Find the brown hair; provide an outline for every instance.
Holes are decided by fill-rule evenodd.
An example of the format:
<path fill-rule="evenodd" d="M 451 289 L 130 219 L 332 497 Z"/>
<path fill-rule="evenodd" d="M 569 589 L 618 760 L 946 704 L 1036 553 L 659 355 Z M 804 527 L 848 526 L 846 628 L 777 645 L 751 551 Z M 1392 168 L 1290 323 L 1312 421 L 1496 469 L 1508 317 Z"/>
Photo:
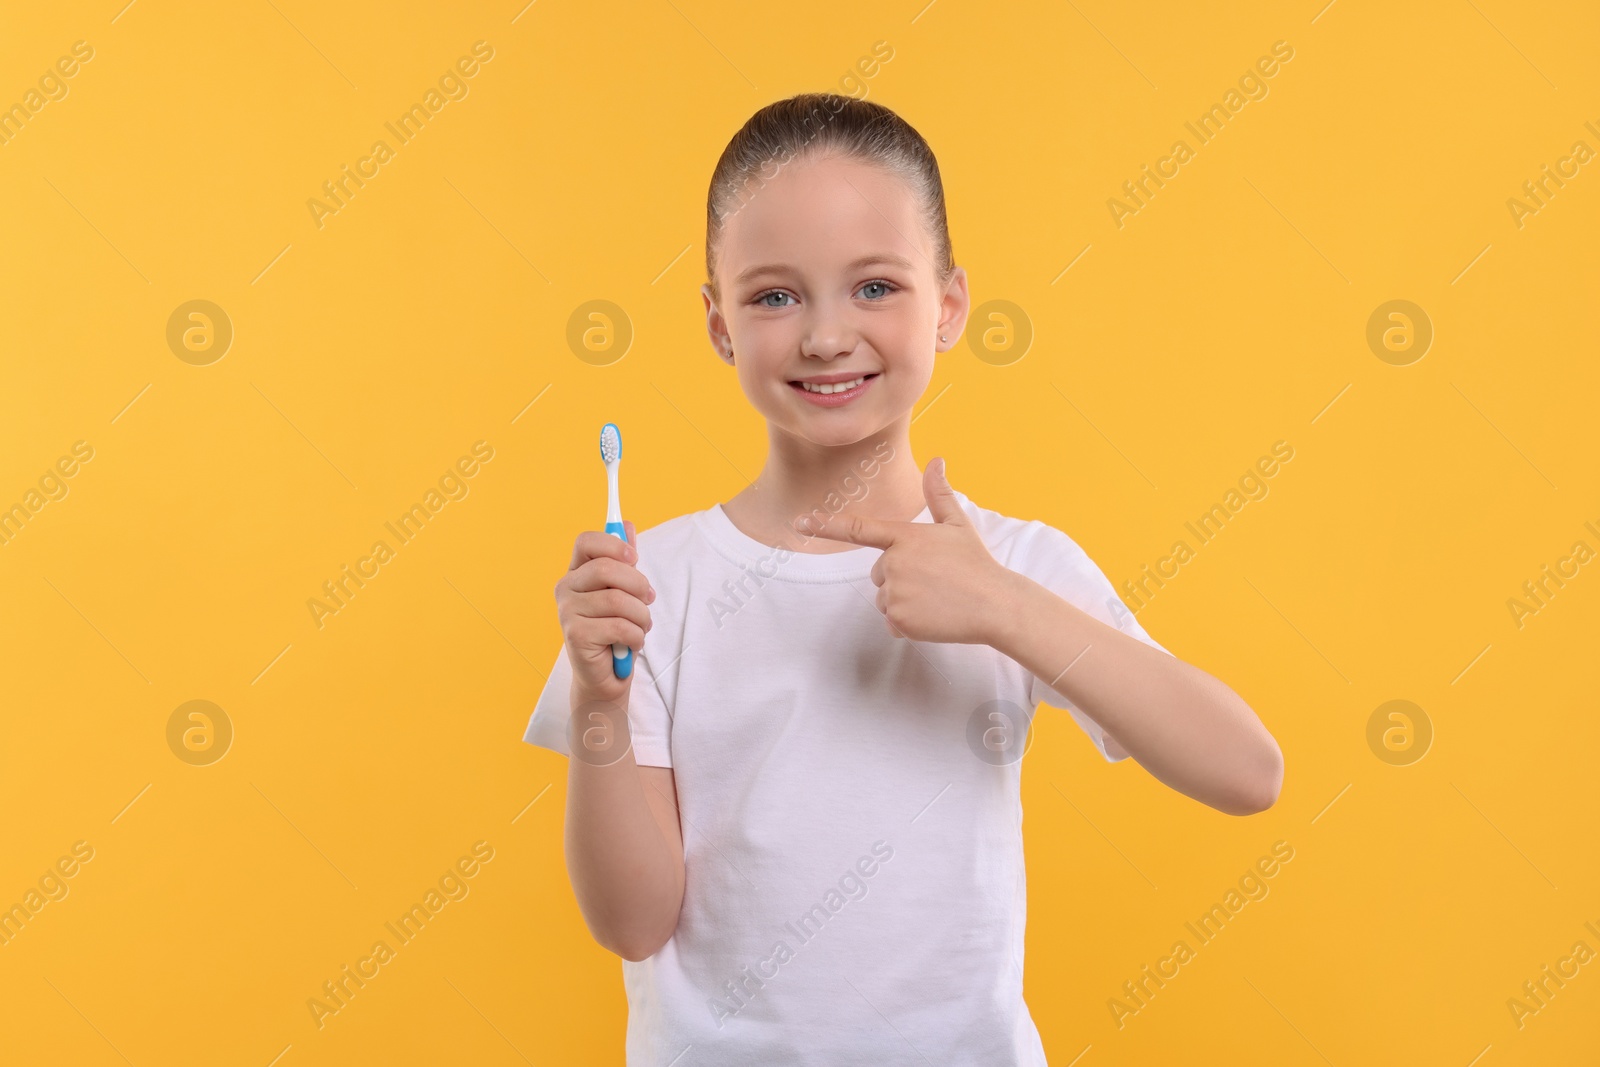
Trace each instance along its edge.
<path fill-rule="evenodd" d="M 955 269 L 942 183 L 936 158 L 921 134 L 886 106 L 829 92 L 800 94 L 760 108 L 731 139 L 720 157 L 711 178 L 707 206 L 706 271 L 713 297 L 719 299 L 715 273 L 717 248 L 725 220 L 742 208 L 786 163 L 831 152 L 866 163 L 878 165 L 903 178 L 920 198 L 926 227 L 933 238 L 935 270 L 941 283 L 947 282 Z"/>

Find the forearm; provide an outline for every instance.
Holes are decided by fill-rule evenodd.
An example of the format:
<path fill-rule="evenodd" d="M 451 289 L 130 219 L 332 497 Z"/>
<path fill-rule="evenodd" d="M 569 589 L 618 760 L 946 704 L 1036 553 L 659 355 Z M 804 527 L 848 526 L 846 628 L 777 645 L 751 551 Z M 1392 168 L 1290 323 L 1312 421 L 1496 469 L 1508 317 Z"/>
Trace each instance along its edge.
<path fill-rule="evenodd" d="M 1018 662 L 1095 721 L 1156 778 L 1188 796 L 1230 814 L 1251 814 L 1275 803 L 1283 775 L 1282 751 L 1251 708 L 1220 680 L 1090 616 L 1031 579 L 1015 574 L 996 616 L 994 647 Z"/>
<path fill-rule="evenodd" d="M 597 943 L 627 959 L 642 959 L 654 953 L 675 928 L 683 896 L 684 878 L 680 835 L 662 825 L 632 753 L 625 702 L 615 715 L 602 709 L 619 707 L 587 697 L 574 689 L 569 740 L 572 755 L 568 771 L 565 848 L 568 871 L 582 914 Z"/>

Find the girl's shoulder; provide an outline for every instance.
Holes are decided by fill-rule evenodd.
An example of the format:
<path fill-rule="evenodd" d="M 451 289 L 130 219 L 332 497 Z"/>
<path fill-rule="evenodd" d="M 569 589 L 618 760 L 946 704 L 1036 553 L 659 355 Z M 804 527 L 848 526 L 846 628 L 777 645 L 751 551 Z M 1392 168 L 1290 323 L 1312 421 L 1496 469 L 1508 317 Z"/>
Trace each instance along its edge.
<path fill-rule="evenodd" d="M 686 513 L 667 519 L 647 528 L 635 530 L 635 543 L 639 553 L 639 566 L 654 583 L 658 572 L 664 580 L 674 573 L 681 573 L 683 562 L 703 546 L 702 525 L 706 511 Z"/>
<path fill-rule="evenodd" d="M 665 546 L 680 542 L 693 537 L 699 522 L 709 509 L 699 511 L 689 512 L 670 518 L 644 529 L 636 529 L 635 534 L 642 557 L 646 547 L 652 545 Z"/>
<path fill-rule="evenodd" d="M 1015 569 L 1018 563 L 1026 563 L 1044 558 L 1057 561 L 1087 559 L 1087 555 L 1074 539 L 1062 530 L 1044 520 L 1012 516 L 978 505 L 957 490 L 957 495 L 983 538 L 986 546 L 999 562 Z"/>

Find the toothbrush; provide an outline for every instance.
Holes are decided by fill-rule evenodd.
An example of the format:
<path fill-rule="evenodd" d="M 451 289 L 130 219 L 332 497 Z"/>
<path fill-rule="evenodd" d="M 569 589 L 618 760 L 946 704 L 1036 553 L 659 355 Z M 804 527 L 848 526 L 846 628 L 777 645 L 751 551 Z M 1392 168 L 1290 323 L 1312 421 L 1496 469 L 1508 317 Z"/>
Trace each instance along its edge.
<path fill-rule="evenodd" d="M 605 531 L 626 541 L 626 533 L 621 514 L 618 490 L 618 470 L 622 447 L 620 431 L 614 423 L 606 423 L 602 429 L 600 437 L 600 451 L 607 472 L 608 490 L 608 501 Z M 633 665 L 633 651 L 625 644 L 612 644 L 614 675 L 621 680 L 630 676 Z"/>

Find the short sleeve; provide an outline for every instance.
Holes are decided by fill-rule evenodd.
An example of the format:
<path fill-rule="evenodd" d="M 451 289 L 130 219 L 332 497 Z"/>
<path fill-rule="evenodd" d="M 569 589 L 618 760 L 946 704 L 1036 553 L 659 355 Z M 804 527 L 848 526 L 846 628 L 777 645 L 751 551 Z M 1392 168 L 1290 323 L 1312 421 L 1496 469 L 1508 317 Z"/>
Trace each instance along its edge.
<path fill-rule="evenodd" d="M 635 763 L 641 766 L 671 767 L 670 748 L 670 716 L 645 653 L 639 649 L 635 653 L 635 676 L 629 692 L 628 718 Z M 525 731 L 523 740 L 570 757 L 568 729 L 571 714 L 570 699 L 572 672 L 566 648 L 563 643 Z"/>
<path fill-rule="evenodd" d="M 1172 654 L 1148 635 L 1116 592 L 1109 579 L 1076 542 L 1062 532 L 1044 523 L 1034 523 L 1014 554 L 1010 567 L 1036 581 L 1096 620 L 1111 626 L 1167 654 Z M 1107 761 L 1117 762 L 1129 755 L 1118 747 L 1116 756 L 1109 751 L 1106 734 L 1096 722 L 1048 684 L 1051 680 L 1041 679 L 1030 672 L 1028 700 L 1034 705 L 1042 703 L 1066 710 L 1091 739 L 1097 749 Z"/>

